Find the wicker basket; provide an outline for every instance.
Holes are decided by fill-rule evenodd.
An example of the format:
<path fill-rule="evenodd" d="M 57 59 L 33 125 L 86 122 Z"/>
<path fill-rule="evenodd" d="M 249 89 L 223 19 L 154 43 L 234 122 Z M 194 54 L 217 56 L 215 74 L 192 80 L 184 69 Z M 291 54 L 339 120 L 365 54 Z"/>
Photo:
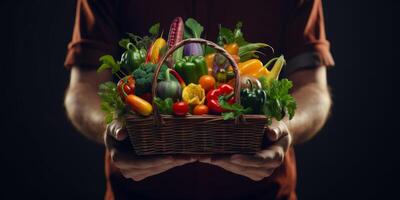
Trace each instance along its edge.
<path fill-rule="evenodd" d="M 267 120 L 266 116 L 262 115 L 243 115 L 235 120 L 223 120 L 222 116 L 214 115 L 188 115 L 184 117 L 177 117 L 170 115 L 161 115 L 158 110 L 156 104 L 153 103 L 154 115 L 147 117 L 143 117 L 135 115 L 126 115 L 126 126 L 131 143 L 137 155 L 176 154 L 220 154 L 243 153 L 253 153 L 260 150 Z M 233 68 L 235 75 L 235 101 L 240 104 L 240 90 L 238 66 L 232 57 L 225 50 L 214 43 L 203 39 L 188 39 L 182 41 L 167 51 L 165 55 L 158 64 L 155 72 L 152 84 L 152 97 L 156 96 L 157 78 L 160 72 L 161 66 L 170 55 L 177 49 L 188 43 L 200 43 L 214 48 L 228 59 Z"/>

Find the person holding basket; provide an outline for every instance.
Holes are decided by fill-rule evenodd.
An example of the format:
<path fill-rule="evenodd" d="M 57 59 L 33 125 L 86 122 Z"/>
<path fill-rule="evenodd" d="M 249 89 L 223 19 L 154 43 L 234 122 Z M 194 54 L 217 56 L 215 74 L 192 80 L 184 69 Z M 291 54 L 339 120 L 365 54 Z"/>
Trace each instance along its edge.
<path fill-rule="evenodd" d="M 270 0 L 245 2 L 252 8 L 244 9 L 243 4 L 221 1 L 180 1 L 174 0 L 159 2 L 134 1 L 78 0 L 73 36 L 69 45 L 65 65 L 70 70 L 71 76 L 65 99 L 65 106 L 69 117 L 74 126 L 84 135 L 92 140 L 105 145 L 106 149 L 105 162 L 107 185 L 105 199 L 256 199 L 296 199 L 296 166 L 293 146 L 308 141 L 322 128 L 326 121 L 332 104 L 327 81 L 327 68 L 334 65 L 325 31 L 322 4 L 321 0 L 302 1 L 298 0 Z M 282 73 L 294 84 L 291 93 L 297 103 L 296 115 L 291 119 L 287 115 L 280 120 L 274 120 L 266 127 L 262 149 L 253 154 L 181 154 L 141 156 L 133 154 L 126 127 L 122 121 L 114 120 L 107 125 L 101 108 L 101 100 L 98 94 L 99 84 L 112 80 L 112 72 L 107 70 L 101 73 L 96 70 L 100 65 L 99 58 L 105 54 L 118 55 L 118 41 L 126 32 L 145 34 L 148 24 L 160 21 L 161 30 L 169 30 L 167 26 L 175 16 L 194 17 L 206 27 L 205 35 L 210 39 L 221 35 L 221 28 L 217 24 L 226 24 L 232 26 L 239 20 L 243 21 L 246 27 L 246 39 L 253 41 L 268 41 L 270 45 L 275 47 L 275 51 L 284 54 L 288 61 Z M 148 54 L 142 58 L 151 64 L 153 55 Z M 163 48 L 158 48 L 160 55 L 154 62 L 155 64 L 162 59 Z M 242 73 L 240 62 L 235 72 Z M 183 53 L 196 54 L 196 50 L 192 50 Z M 166 57 L 165 62 L 169 65 L 171 61 Z M 156 48 L 153 41 L 151 52 Z"/>

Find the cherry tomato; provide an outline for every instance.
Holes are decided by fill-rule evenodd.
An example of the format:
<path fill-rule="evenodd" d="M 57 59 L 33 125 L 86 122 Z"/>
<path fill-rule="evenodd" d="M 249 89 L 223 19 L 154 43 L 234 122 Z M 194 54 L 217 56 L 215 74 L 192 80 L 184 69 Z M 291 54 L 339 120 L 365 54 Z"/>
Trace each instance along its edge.
<path fill-rule="evenodd" d="M 203 89 L 204 89 L 206 93 L 207 92 L 212 89 L 214 89 L 215 85 L 215 81 L 216 82 L 214 77 L 210 75 L 204 75 L 200 77 L 199 82 L 199 83 Z"/>
<path fill-rule="evenodd" d="M 193 114 L 195 115 L 199 115 L 208 114 L 208 110 L 209 111 L 207 106 L 202 104 L 198 104 L 200 105 L 196 105 L 193 110 Z"/>
<path fill-rule="evenodd" d="M 187 103 L 183 102 L 177 102 L 173 104 L 173 111 L 175 115 L 180 116 L 185 116 L 189 111 L 189 107 Z"/>

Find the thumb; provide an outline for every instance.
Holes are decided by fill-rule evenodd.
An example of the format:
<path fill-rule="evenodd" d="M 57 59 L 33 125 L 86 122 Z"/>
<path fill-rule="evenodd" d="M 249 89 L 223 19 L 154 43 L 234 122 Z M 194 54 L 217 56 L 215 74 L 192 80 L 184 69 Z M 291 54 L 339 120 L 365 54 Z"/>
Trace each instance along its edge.
<path fill-rule="evenodd" d="M 279 140 L 279 139 L 287 134 L 288 134 L 288 129 L 285 123 L 281 121 L 277 121 L 275 119 L 272 124 L 270 126 L 266 127 L 266 132 L 265 132 L 267 136 L 270 140 L 271 141 L 275 142 L 275 141 Z"/>
<path fill-rule="evenodd" d="M 107 127 L 107 135 L 109 135 L 111 136 L 118 141 L 121 141 L 127 138 L 127 134 L 125 128 L 123 126 L 122 122 L 118 121 L 119 120 L 114 120 L 114 121 L 110 123 Z"/>

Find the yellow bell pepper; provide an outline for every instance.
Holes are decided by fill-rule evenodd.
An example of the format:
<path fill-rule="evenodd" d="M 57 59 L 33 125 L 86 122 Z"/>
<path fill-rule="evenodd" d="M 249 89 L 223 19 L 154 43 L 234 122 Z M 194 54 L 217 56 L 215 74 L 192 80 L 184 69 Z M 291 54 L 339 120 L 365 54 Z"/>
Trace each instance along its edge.
<path fill-rule="evenodd" d="M 198 104 L 203 104 L 205 100 L 205 91 L 200 85 L 191 83 L 183 89 L 182 94 L 182 100 L 191 106 L 200 105 Z"/>
<path fill-rule="evenodd" d="M 250 75 L 255 77 L 258 78 L 262 76 L 268 76 L 269 72 L 270 73 L 267 68 L 263 66 L 263 64 L 260 60 L 256 59 L 251 59 L 249 60 L 238 64 L 239 70 L 240 75 Z"/>

